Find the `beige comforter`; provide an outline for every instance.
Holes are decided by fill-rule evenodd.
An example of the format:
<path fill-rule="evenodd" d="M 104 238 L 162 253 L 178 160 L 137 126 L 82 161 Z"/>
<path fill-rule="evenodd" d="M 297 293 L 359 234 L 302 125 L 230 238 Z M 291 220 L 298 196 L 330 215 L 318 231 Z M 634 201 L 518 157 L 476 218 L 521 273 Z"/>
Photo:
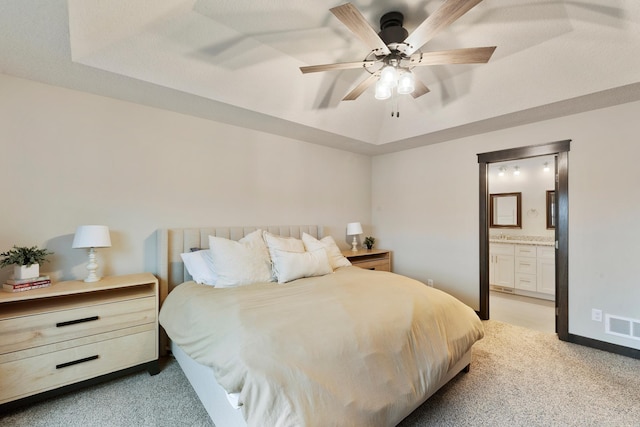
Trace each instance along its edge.
<path fill-rule="evenodd" d="M 219 383 L 230 393 L 239 393 L 243 414 L 249 426 L 394 426 L 423 401 L 449 369 L 483 334 L 482 325 L 474 311 L 451 296 L 414 280 L 397 274 L 344 267 L 326 276 L 302 279 L 286 284 L 258 284 L 234 288 L 218 288 L 187 282 L 175 288 L 164 302 L 160 315 L 160 322 L 172 340 L 199 363 L 212 367 Z"/>

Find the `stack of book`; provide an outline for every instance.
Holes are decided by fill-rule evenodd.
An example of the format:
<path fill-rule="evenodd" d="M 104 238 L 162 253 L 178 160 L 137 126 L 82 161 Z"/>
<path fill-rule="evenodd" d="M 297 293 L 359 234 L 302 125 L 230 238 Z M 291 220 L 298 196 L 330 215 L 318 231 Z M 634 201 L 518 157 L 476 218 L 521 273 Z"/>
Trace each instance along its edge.
<path fill-rule="evenodd" d="M 50 287 L 51 283 L 50 277 L 45 275 L 40 277 L 24 279 L 9 279 L 3 286 L 3 290 L 10 292 L 17 292 L 46 287 Z"/>

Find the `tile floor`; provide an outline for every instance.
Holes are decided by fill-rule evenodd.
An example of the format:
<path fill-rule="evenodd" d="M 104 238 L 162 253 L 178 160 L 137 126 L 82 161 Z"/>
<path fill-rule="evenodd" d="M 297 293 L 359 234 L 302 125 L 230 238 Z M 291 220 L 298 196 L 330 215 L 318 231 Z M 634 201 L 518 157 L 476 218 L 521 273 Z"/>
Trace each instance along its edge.
<path fill-rule="evenodd" d="M 489 303 L 490 319 L 496 320 L 531 329 L 546 332 L 555 333 L 555 302 L 546 300 L 502 293 L 491 290 Z"/>

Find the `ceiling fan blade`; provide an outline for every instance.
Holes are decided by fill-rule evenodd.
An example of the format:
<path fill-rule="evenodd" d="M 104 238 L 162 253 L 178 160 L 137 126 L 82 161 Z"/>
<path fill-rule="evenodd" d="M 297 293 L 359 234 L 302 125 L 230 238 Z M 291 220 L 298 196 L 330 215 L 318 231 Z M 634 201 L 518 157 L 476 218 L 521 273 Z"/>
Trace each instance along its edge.
<path fill-rule="evenodd" d="M 375 61 L 362 61 L 358 62 L 338 63 L 330 64 L 318 65 L 299 67 L 303 74 L 310 73 L 327 71 L 338 70 L 351 69 L 362 68 L 366 68 L 375 64 Z"/>
<path fill-rule="evenodd" d="M 404 54 L 410 55 L 432 39 L 436 34 L 459 18 L 483 0 L 448 0 L 416 28 L 405 40 L 408 46 Z"/>
<path fill-rule="evenodd" d="M 419 97 L 429 92 L 430 90 L 420 79 L 416 77 L 414 72 L 414 84 L 415 88 L 413 92 L 411 94 L 414 99 Z"/>
<path fill-rule="evenodd" d="M 371 49 L 374 51 L 377 56 L 383 55 L 387 55 L 391 53 L 389 49 L 376 32 L 370 25 L 356 7 L 349 3 L 329 9 L 335 16 L 361 40 Z"/>
<path fill-rule="evenodd" d="M 489 47 L 467 48 L 442 51 L 421 53 L 415 53 L 409 58 L 410 62 L 410 66 L 441 65 L 446 64 L 461 64 L 484 63 L 488 62 L 496 48 L 495 46 Z"/>
<path fill-rule="evenodd" d="M 342 99 L 343 101 L 354 100 L 358 98 L 362 93 L 378 80 L 380 73 L 376 72 L 376 73 L 372 74 L 366 79 L 361 82 Z"/>

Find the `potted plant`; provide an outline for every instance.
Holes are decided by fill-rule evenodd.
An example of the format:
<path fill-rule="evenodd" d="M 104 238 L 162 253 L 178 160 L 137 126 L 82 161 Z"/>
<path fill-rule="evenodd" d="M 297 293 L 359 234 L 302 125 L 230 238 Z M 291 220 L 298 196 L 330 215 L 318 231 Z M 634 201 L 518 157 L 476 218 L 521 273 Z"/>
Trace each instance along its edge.
<path fill-rule="evenodd" d="M 21 279 L 34 278 L 39 276 L 39 265 L 47 261 L 46 257 L 54 253 L 45 249 L 40 249 L 36 246 L 30 247 L 19 247 L 14 245 L 13 248 L 6 252 L 0 253 L 0 255 L 4 258 L 0 260 L 0 267 L 4 267 L 14 265 L 14 279 Z"/>
<path fill-rule="evenodd" d="M 369 237 L 365 237 L 364 242 L 363 242 L 365 246 L 368 250 L 370 250 L 372 249 L 375 242 L 375 238 L 370 236 Z"/>

